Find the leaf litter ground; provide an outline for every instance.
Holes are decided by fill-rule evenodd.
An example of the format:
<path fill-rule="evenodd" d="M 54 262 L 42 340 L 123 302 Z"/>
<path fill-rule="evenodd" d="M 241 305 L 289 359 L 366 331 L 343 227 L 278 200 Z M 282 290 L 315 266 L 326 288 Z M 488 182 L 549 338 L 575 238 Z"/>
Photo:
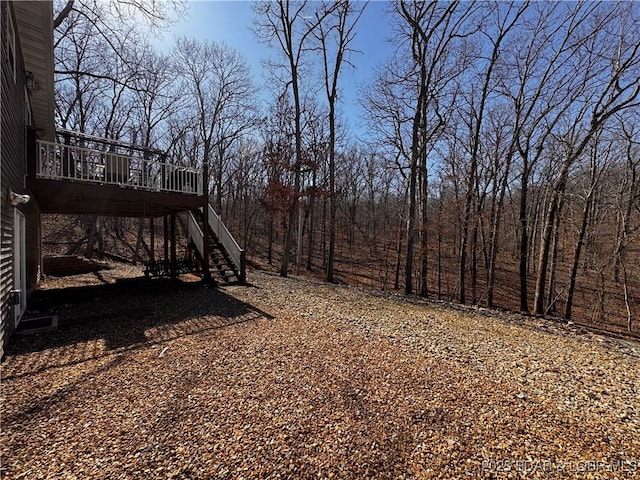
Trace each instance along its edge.
<path fill-rule="evenodd" d="M 640 345 L 534 319 L 461 310 L 345 286 L 335 286 L 299 278 L 284 279 L 268 273 L 252 272 L 250 287 L 207 288 L 197 285 L 170 291 L 126 292 L 112 297 L 59 307 L 63 325 L 55 333 L 14 337 L 2 367 L 2 478 L 158 478 L 248 478 L 631 478 L 640 474 Z"/>

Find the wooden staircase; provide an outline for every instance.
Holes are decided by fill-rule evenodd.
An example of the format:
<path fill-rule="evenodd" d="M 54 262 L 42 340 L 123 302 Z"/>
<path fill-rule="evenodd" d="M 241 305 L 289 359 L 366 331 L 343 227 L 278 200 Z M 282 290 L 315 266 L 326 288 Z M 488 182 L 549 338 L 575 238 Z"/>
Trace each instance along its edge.
<path fill-rule="evenodd" d="M 180 219 L 193 247 L 193 251 L 202 265 L 204 245 L 203 231 L 208 235 L 209 245 L 209 268 L 212 280 L 220 284 L 231 284 L 235 283 L 244 284 L 246 280 L 245 265 L 245 253 L 239 246 L 222 221 L 217 213 L 209 205 L 209 225 L 205 228 L 201 209 L 192 210 L 186 218 Z"/>
<path fill-rule="evenodd" d="M 223 284 L 240 283 L 240 273 L 224 246 L 220 241 L 210 225 L 206 230 L 209 236 L 210 259 L 209 263 L 211 278 L 217 283 Z M 202 231 L 204 231 L 203 224 L 203 213 L 199 210 L 194 210 L 192 213 Z M 194 252 L 199 256 L 199 260 L 202 261 L 202 258 L 198 248 L 194 248 Z"/>

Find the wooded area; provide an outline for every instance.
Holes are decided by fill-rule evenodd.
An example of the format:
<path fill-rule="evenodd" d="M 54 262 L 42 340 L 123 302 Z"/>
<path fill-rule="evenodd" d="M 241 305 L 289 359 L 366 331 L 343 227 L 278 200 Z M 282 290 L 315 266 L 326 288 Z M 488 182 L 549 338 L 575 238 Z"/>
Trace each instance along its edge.
<path fill-rule="evenodd" d="M 351 48 L 365 2 L 284 2 L 255 3 L 253 31 L 277 55 L 265 65 L 271 77 L 267 87 L 256 84 L 243 55 L 222 42 L 179 39 L 171 54 L 154 52 L 139 21 L 141 15 L 161 27 L 172 15 L 166 11 L 143 11 L 143 3 L 131 3 L 135 15 L 113 9 L 108 3 L 74 1 L 59 5 L 55 32 L 57 119 L 61 127 L 161 150 L 188 167 L 209 164 L 211 200 L 254 263 L 274 265 L 284 277 L 295 262 L 295 272 L 310 271 L 326 279 L 454 301 L 556 316 L 617 331 L 640 332 L 640 221 L 640 7 L 632 2 L 504 2 L 390 3 L 385 21 L 393 23 L 395 54 L 381 63 L 374 78 L 360 90 L 360 101 L 369 136 L 356 139 L 341 116 L 341 72 L 357 63 L 358 53 Z M 144 259 L 146 229 L 144 220 L 92 218 L 67 219 L 77 225 L 74 247 L 91 256 L 95 249 Z M 57 219 L 44 241 L 58 241 L 67 224 Z"/>

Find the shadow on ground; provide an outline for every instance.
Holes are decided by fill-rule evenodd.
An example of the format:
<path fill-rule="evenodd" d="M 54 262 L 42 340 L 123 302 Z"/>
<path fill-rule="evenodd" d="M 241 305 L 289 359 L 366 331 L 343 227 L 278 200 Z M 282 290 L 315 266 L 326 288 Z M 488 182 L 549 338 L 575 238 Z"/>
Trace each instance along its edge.
<path fill-rule="evenodd" d="M 164 280 L 119 282 L 114 284 L 58 289 L 36 292 L 30 304 L 29 316 L 58 315 L 58 329 L 52 332 L 37 334 L 14 334 L 8 345 L 2 367 L 2 379 L 22 377 L 50 369 L 84 362 L 128 350 L 142 348 L 164 343 L 181 337 L 213 331 L 242 323 L 274 319 L 271 315 L 216 288 L 201 283 Z"/>

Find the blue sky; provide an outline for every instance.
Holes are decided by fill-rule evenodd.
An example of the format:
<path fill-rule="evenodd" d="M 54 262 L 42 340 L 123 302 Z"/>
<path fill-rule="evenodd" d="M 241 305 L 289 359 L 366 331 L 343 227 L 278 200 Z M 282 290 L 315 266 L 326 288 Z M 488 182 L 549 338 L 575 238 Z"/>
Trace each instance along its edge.
<path fill-rule="evenodd" d="M 157 40 L 157 44 L 164 50 L 170 50 L 175 37 L 184 36 L 201 40 L 223 41 L 240 52 L 246 57 L 258 86 L 262 87 L 266 81 L 261 64 L 261 60 L 277 54 L 258 41 L 251 29 L 253 14 L 250 1 L 188 1 L 186 15 L 165 32 L 162 39 Z M 351 131 L 360 134 L 364 133 L 359 126 L 363 124 L 361 120 L 357 94 L 359 86 L 368 83 L 373 77 L 375 67 L 386 60 L 393 53 L 386 41 L 391 33 L 385 13 L 388 3 L 380 1 L 372 1 L 367 6 L 358 26 L 353 48 L 362 52 L 352 55 L 351 60 L 357 69 L 347 68 L 343 70 L 341 81 L 342 103 L 341 107 Z"/>

